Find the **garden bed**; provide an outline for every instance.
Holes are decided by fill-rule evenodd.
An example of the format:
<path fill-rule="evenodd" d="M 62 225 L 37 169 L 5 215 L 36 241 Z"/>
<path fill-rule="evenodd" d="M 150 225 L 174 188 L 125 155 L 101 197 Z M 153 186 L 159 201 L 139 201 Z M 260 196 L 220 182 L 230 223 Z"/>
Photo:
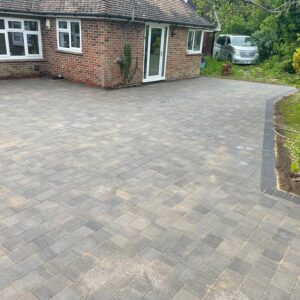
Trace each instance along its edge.
<path fill-rule="evenodd" d="M 275 138 L 276 143 L 275 147 L 276 159 L 276 165 L 278 188 L 285 191 L 300 195 L 300 178 L 297 171 L 293 172 L 291 165 L 294 160 L 291 154 L 291 150 L 286 147 L 286 143 L 287 139 L 294 139 L 296 135 L 294 132 L 300 132 L 300 92 L 285 98 L 275 103 L 275 110 L 274 127 L 276 131 Z"/>

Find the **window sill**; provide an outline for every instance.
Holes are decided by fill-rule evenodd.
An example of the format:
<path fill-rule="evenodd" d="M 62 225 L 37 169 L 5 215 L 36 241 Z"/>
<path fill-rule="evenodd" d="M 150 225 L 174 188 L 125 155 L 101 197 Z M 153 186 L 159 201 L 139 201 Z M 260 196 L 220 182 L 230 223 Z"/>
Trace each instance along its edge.
<path fill-rule="evenodd" d="M 204 54 L 201 52 L 187 52 L 186 55 L 189 56 L 201 56 Z"/>
<path fill-rule="evenodd" d="M 7 63 L 24 62 L 45 62 L 46 60 L 42 58 L 24 58 L 20 59 L 0 59 L 0 63 Z"/>
<path fill-rule="evenodd" d="M 83 52 L 81 51 L 75 52 L 77 51 L 67 50 L 58 49 L 55 51 L 59 53 L 70 54 L 82 56 L 83 54 Z"/>

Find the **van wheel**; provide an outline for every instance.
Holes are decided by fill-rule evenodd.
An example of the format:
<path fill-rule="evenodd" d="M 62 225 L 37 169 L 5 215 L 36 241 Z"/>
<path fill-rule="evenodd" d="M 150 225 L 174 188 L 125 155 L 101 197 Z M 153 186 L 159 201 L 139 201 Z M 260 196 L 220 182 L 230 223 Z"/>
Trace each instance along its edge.
<path fill-rule="evenodd" d="M 215 59 L 218 60 L 219 60 L 219 58 L 218 53 L 215 53 Z"/>
<path fill-rule="evenodd" d="M 228 56 L 228 60 L 231 64 L 233 61 L 232 60 L 232 56 L 230 55 Z"/>

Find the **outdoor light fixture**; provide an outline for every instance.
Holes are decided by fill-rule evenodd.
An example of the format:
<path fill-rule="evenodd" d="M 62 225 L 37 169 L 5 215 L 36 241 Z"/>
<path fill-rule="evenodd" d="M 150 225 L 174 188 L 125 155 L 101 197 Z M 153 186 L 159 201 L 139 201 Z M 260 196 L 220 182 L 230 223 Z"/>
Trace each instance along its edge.
<path fill-rule="evenodd" d="M 173 37 L 177 35 L 177 29 L 176 28 L 172 28 L 171 33 L 172 38 Z"/>
<path fill-rule="evenodd" d="M 48 31 L 51 27 L 51 23 L 50 19 L 46 19 L 46 29 L 48 29 Z"/>

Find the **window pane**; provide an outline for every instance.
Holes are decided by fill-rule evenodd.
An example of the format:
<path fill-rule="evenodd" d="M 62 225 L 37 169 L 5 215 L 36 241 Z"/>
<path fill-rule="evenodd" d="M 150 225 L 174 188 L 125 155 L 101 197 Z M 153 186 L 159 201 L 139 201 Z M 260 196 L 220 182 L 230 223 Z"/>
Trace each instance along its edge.
<path fill-rule="evenodd" d="M 153 28 L 151 29 L 150 48 L 150 52 L 149 71 L 149 76 L 154 76 L 159 75 L 160 69 L 160 53 L 161 47 L 162 29 L 160 28 Z"/>
<path fill-rule="evenodd" d="M 4 33 L 0 33 L 0 55 L 6 55 L 7 53 L 6 45 L 5 40 L 5 35 Z"/>
<path fill-rule="evenodd" d="M 188 50 L 193 50 L 193 45 L 194 31 L 189 31 L 188 40 Z"/>
<path fill-rule="evenodd" d="M 14 29 L 22 29 L 22 23 L 19 21 L 10 21 L 8 22 L 9 28 Z"/>
<path fill-rule="evenodd" d="M 201 41 L 202 31 L 195 31 L 195 38 L 193 51 L 200 51 L 200 47 Z"/>
<path fill-rule="evenodd" d="M 62 29 L 67 29 L 68 27 L 68 25 L 66 21 L 59 21 L 59 28 Z"/>
<path fill-rule="evenodd" d="M 69 33 L 61 32 L 59 34 L 59 46 L 63 48 L 70 48 L 69 37 Z"/>
<path fill-rule="evenodd" d="M 80 48 L 80 24 L 77 22 L 71 22 L 71 46 L 75 48 Z"/>
<path fill-rule="evenodd" d="M 10 51 L 11 56 L 24 56 L 25 54 L 24 42 L 23 33 L 21 32 L 9 32 L 8 35 L 9 39 L 9 43 Z"/>
<path fill-rule="evenodd" d="M 220 44 L 223 45 L 225 44 L 225 37 L 221 37 L 220 40 Z"/>
<path fill-rule="evenodd" d="M 38 35 L 30 34 L 28 34 L 27 37 L 28 49 L 28 53 L 31 54 L 39 54 L 39 44 Z"/>
<path fill-rule="evenodd" d="M 4 19 L 0 19 L 0 30 L 3 29 L 5 29 L 5 24 Z"/>
<path fill-rule="evenodd" d="M 38 22 L 34 21 L 24 21 L 24 24 L 25 30 L 30 31 L 38 31 Z"/>

